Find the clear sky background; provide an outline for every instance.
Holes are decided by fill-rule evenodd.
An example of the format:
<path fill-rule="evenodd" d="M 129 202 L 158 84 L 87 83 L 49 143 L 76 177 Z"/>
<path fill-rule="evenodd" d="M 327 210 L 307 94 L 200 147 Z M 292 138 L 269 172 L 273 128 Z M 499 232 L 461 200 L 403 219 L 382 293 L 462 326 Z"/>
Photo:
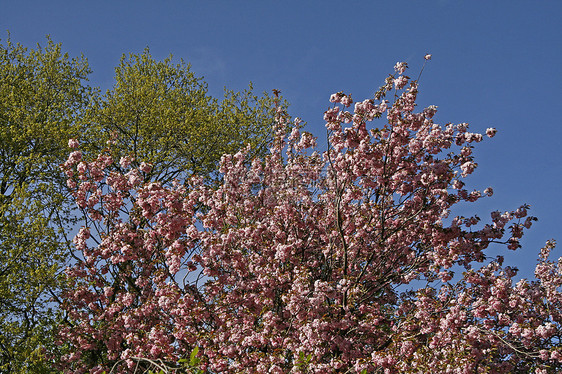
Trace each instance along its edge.
<path fill-rule="evenodd" d="M 494 187 L 495 196 L 457 213 L 468 214 L 475 211 L 487 222 L 491 210 L 512 210 L 524 203 L 532 204 L 531 213 L 540 219 L 524 238 L 522 249 L 505 257 L 522 269 L 521 276 L 532 277 L 537 252 L 547 239 L 559 239 L 560 245 L 553 255 L 562 257 L 562 117 L 562 1 L 475 0 L 347 1 L 315 0 L 164 1 L 120 1 L 0 0 L 0 38 L 4 43 L 9 29 L 13 41 L 31 47 L 44 43 L 47 33 L 72 56 L 86 55 L 92 69 L 91 84 L 107 89 L 113 85 L 113 70 L 123 53 L 139 53 L 148 46 L 154 58 L 162 59 L 171 54 L 190 63 L 195 74 L 204 77 L 212 94 L 221 98 L 223 87 L 242 91 L 251 80 L 258 92 L 279 89 L 291 104 L 290 113 L 305 120 L 309 131 L 318 136 L 320 145 L 326 145 L 323 112 L 330 106 L 329 95 L 340 90 L 352 94 L 355 100 L 370 99 L 398 60 L 409 62 L 411 76 L 416 77 L 426 53 L 434 55 L 422 75 L 419 102 L 423 107 L 432 104 L 440 106 L 434 121 L 442 124 L 468 122 L 472 131 L 483 132 L 488 126 L 499 129 L 496 137 L 479 144 L 475 153 L 480 167 L 467 181 L 472 188 Z"/>

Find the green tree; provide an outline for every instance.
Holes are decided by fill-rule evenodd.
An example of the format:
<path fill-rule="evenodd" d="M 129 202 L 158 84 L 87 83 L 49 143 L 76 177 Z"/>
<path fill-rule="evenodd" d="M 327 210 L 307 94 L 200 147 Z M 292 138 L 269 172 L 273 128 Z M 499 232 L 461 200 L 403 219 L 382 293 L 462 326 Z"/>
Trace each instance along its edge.
<path fill-rule="evenodd" d="M 70 59 L 67 54 L 62 53 L 60 44 L 55 44 L 48 37 L 46 47 L 29 50 L 18 44 L 13 44 L 9 38 L 0 48 L 0 373 L 50 372 L 42 351 L 50 343 L 55 319 L 49 300 L 59 287 L 59 274 L 65 258 L 64 233 L 72 223 L 68 200 L 59 166 L 68 153 L 68 138 L 81 133 L 77 119 L 83 112 L 92 95 L 92 90 L 84 84 L 90 71 L 85 58 Z"/>
<path fill-rule="evenodd" d="M 252 86 L 241 92 L 226 90 L 221 101 L 209 95 L 206 83 L 191 72 L 190 65 L 181 61 L 175 64 L 170 56 L 162 61 L 155 61 L 146 48 L 142 54 L 124 55 L 115 70 L 115 84 L 104 96 L 97 99 L 85 119 L 90 125 L 85 140 L 96 154 L 106 141 L 113 139 L 117 142 L 115 149 L 121 154 L 129 154 L 137 163 L 148 162 L 153 166 L 150 178 L 165 183 L 175 179 L 183 180 L 194 174 L 216 179 L 218 162 L 223 154 L 235 152 L 248 144 L 256 155 L 265 153 L 267 144 L 271 140 L 276 99 L 265 94 L 260 98 L 252 92 Z"/>

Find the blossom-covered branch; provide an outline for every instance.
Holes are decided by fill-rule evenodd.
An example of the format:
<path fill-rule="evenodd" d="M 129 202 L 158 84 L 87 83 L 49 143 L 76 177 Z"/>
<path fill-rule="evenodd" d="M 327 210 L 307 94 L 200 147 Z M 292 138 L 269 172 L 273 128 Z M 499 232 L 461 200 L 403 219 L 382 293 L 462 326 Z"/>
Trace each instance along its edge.
<path fill-rule="evenodd" d="M 443 372 L 554 372 L 562 367 L 561 331 L 562 272 L 558 262 L 548 260 L 553 241 L 542 250 L 536 270 L 537 280 L 513 282 L 518 270 L 504 265 L 502 256 L 490 261 L 486 251 L 493 243 L 516 251 L 525 229 L 530 228 L 535 218 L 528 216 L 525 204 L 509 213 L 492 212 L 489 222 L 481 224 L 479 217 L 449 217 L 455 205 L 492 196 L 492 189 L 466 191 L 464 181 L 478 166 L 471 151 L 484 135 L 470 132 L 467 123 L 440 125 L 434 122 L 436 105 L 417 111 L 418 82 L 404 75 L 407 65 L 400 62 L 373 99 L 356 102 L 342 91 L 331 96 L 332 107 L 324 113 L 329 143 L 328 151 L 318 152 L 314 137 L 280 109 L 277 116 L 277 134 L 267 157 L 250 159 L 246 150 L 221 158 L 221 185 L 211 187 L 194 178 L 187 184 L 164 185 L 142 179 L 150 165 L 136 167 L 123 158 L 117 171 L 110 149 L 92 161 L 82 160 L 79 149 L 73 152 L 64 167 L 78 204 L 100 231 L 82 228 L 74 241 L 83 258 L 67 271 L 71 285 L 65 306 L 73 325 L 59 332 L 71 351 L 61 362 L 66 371 L 100 373 L 116 364 L 120 373 L 133 372 L 134 356 L 174 363 L 199 347 L 202 371 L 231 373 L 252 372 L 293 373 L 362 372 L 372 373 Z M 390 90 L 396 94 L 393 103 L 384 99 Z M 493 137 L 497 130 L 489 128 L 485 135 Z"/>

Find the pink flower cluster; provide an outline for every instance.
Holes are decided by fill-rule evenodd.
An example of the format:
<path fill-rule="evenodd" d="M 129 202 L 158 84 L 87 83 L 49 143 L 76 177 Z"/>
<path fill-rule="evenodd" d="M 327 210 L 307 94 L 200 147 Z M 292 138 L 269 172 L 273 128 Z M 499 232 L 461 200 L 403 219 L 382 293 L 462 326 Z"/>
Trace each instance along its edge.
<path fill-rule="evenodd" d="M 212 373 L 271 372 L 276 373 L 305 373 L 358 372 L 411 373 L 428 372 L 461 373 L 483 372 L 506 373 L 562 369 L 562 267 L 548 258 L 555 245 L 550 241 L 541 252 L 534 281 L 514 281 L 517 269 L 503 265 L 503 257 L 488 261 L 487 247 L 494 244 L 517 250 L 523 232 L 536 219 L 527 215 L 527 205 L 507 213 L 493 212 L 489 223 L 481 224 L 479 216 L 448 218 L 456 204 L 473 202 L 493 194 L 492 189 L 468 192 L 462 180 L 476 169 L 471 143 L 481 142 L 482 135 L 468 132 L 468 124 L 441 126 L 433 121 L 434 105 L 415 113 L 418 84 L 403 75 L 407 65 L 399 62 L 395 68 L 400 77 L 389 80 L 380 94 L 395 87 L 399 90 L 395 102 L 368 100 L 357 102 L 351 112 L 352 97 L 339 92 L 329 98 L 335 105 L 324 114 L 329 135 L 329 149 L 322 154 L 314 150 L 315 138 L 289 122 L 287 113 L 277 112 L 276 137 L 267 158 L 248 160 L 248 149 L 221 158 L 222 184 L 213 189 L 197 180 L 166 185 L 140 177 L 150 171 L 148 163 L 126 172 L 117 170 L 106 154 L 87 162 L 76 149 L 63 166 L 79 206 L 83 208 L 88 226 L 80 230 L 73 243 L 84 258 L 66 271 L 71 288 L 64 304 L 72 323 L 60 331 L 60 338 L 71 348 L 60 364 L 66 372 L 134 372 L 133 356 L 175 362 L 199 346 L 203 370 Z M 119 166 L 128 169 L 133 161 L 124 157 Z M 381 117 L 387 120 L 376 128 L 370 122 Z M 488 128 L 490 138 L 496 131 Z"/>

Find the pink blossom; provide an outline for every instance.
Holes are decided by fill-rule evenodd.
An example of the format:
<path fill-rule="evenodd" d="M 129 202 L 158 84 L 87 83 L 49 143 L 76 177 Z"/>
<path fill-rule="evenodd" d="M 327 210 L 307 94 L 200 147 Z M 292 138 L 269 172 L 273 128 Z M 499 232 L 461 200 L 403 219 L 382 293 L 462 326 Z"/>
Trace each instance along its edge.
<path fill-rule="evenodd" d="M 339 93 L 335 93 L 330 96 L 330 100 L 329 101 L 333 103 L 340 103 L 342 99 L 345 95 L 341 92 L 337 92 Z"/>
<path fill-rule="evenodd" d="M 397 89 L 401 89 L 402 88 L 408 83 L 408 79 L 404 76 L 401 75 L 401 76 L 394 80 L 394 84 Z"/>
<path fill-rule="evenodd" d="M 438 107 L 435 105 L 431 105 L 425 109 L 424 110 L 424 115 L 428 118 L 432 118 L 435 114 L 437 111 Z"/>
<path fill-rule="evenodd" d="M 143 161 L 140 165 L 139 169 L 145 173 L 149 173 L 152 169 L 152 165 L 148 163 L 144 162 Z"/>
<path fill-rule="evenodd" d="M 73 149 L 77 149 L 79 146 L 79 142 L 75 139 L 69 139 L 68 143 L 68 147 Z"/>
<path fill-rule="evenodd" d="M 469 161 L 461 165 L 460 167 L 462 171 L 462 176 L 465 177 L 473 172 L 477 166 L 477 164 L 473 162 Z"/>
<path fill-rule="evenodd" d="M 87 166 L 86 163 L 82 162 L 80 162 L 77 166 L 77 170 L 80 174 L 84 174 L 87 170 Z"/>
<path fill-rule="evenodd" d="M 126 168 L 128 168 L 133 160 L 133 158 L 128 156 L 124 156 L 126 157 L 121 157 L 120 162 L 121 167 Z"/>
<path fill-rule="evenodd" d="M 397 62 L 394 67 L 394 70 L 399 74 L 403 74 L 408 67 L 407 63 L 405 62 Z"/>
<path fill-rule="evenodd" d="M 488 128 L 486 131 L 487 136 L 490 138 L 494 137 L 497 132 L 498 131 L 494 128 Z"/>
<path fill-rule="evenodd" d="M 82 152 L 80 151 L 75 151 L 70 153 L 68 161 L 69 162 L 72 164 L 75 164 L 79 162 L 82 158 Z"/>
<path fill-rule="evenodd" d="M 349 107 L 353 102 L 353 101 L 351 97 L 352 96 L 346 95 L 342 97 L 341 102 L 345 107 Z"/>

